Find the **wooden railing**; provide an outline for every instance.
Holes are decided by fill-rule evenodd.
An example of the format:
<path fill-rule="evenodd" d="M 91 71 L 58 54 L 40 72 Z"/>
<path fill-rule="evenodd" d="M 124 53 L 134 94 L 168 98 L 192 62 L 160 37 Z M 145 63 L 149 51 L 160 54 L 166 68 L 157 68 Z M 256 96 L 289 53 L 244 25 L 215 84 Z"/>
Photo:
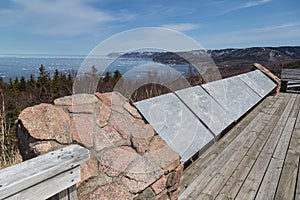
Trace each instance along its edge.
<path fill-rule="evenodd" d="M 80 180 L 80 164 L 89 159 L 89 150 L 86 149 L 78 145 L 70 145 L 70 146 L 57 150 L 48 153 L 10 167 L 0 170 L 0 199 L 16 199 L 21 200 L 26 199 L 35 199 L 39 200 L 44 199 L 55 199 L 72 200 L 77 199 L 76 185 Z"/>
<path fill-rule="evenodd" d="M 300 87 L 300 69 L 282 69 L 281 74 L 281 80 L 282 84 L 281 87 L 281 91 L 286 92 L 288 88 Z"/>

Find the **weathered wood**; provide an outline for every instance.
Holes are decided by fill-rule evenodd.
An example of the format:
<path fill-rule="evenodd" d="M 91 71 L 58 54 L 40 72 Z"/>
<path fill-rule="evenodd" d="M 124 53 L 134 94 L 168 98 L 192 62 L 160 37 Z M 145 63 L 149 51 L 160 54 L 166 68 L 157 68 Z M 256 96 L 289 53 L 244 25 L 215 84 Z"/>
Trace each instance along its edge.
<path fill-rule="evenodd" d="M 297 178 L 297 183 L 295 195 L 295 199 L 300 199 L 300 158 L 299 156 L 298 169 L 298 178 L 297 176 L 298 180 Z"/>
<path fill-rule="evenodd" d="M 68 188 L 80 181 L 80 170 L 78 165 L 77 167 L 70 170 L 68 170 L 59 174 L 59 175 L 55 176 L 43 181 L 38 184 L 31 186 L 26 189 L 16 193 L 9 197 L 7 197 L 7 200 L 29 199 L 36 200 L 42 199 L 46 199 L 58 193 L 58 199 L 64 199 L 62 200 L 66 199 L 61 197 L 66 196 L 68 200 Z"/>
<path fill-rule="evenodd" d="M 300 69 L 282 69 L 281 72 L 281 80 L 288 81 L 296 80 L 300 80 Z"/>
<path fill-rule="evenodd" d="M 289 118 L 286 125 L 278 144 L 272 157 L 271 161 L 269 165 L 266 173 L 262 181 L 256 197 L 256 199 L 274 199 L 278 183 L 283 165 L 286 155 L 288 148 L 289 143 L 293 130 L 296 118 Z"/>
<path fill-rule="evenodd" d="M 69 193 L 68 189 L 66 189 L 64 190 L 58 194 L 58 199 L 61 200 L 69 200 Z"/>
<path fill-rule="evenodd" d="M 273 115 L 267 115 L 263 113 L 259 113 L 250 124 L 243 129 L 241 133 L 237 136 L 233 142 L 228 145 L 226 149 L 225 149 L 215 158 L 213 162 L 210 163 L 210 167 L 205 169 L 185 191 L 181 194 L 180 198 L 185 199 L 194 199 L 198 197 L 198 196 L 205 187 L 212 179 L 218 172 L 221 168 L 227 165 L 230 165 L 230 160 L 234 160 L 238 157 L 246 153 L 243 149 L 244 146 L 250 146 L 258 135 L 257 134 L 262 130 L 256 125 L 260 122 L 266 123 L 267 121 Z"/>
<path fill-rule="evenodd" d="M 298 106 L 298 114 L 293 116 L 296 116 L 297 118 L 296 124 L 294 128 L 292 137 L 290 143 L 289 147 L 282 170 L 275 196 L 275 199 L 281 200 L 282 199 L 291 200 L 295 199 L 294 195 L 297 182 L 297 177 L 299 165 L 300 145 L 300 112 L 299 108 L 300 106 L 299 102 L 294 104 Z M 300 98 L 299 94 L 297 100 Z"/>
<path fill-rule="evenodd" d="M 255 197 L 256 193 L 258 190 L 262 179 L 268 166 L 276 146 L 277 146 L 279 140 L 283 131 L 284 131 L 284 126 L 287 120 L 292 108 L 295 101 L 295 97 L 292 97 L 289 102 L 289 103 L 286 108 L 281 117 L 277 123 L 270 136 L 267 142 L 255 163 L 246 179 L 240 189 L 239 192 L 236 197 L 238 199 L 252 199 Z"/>
<path fill-rule="evenodd" d="M 219 154 L 231 143 L 248 124 L 256 117 L 259 112 L 264 111 L 264 112 L 268 111 L 278 99 L 280 95 L 272 97 L 267 97 L 266 100 L 261 103 L 256 107 L 244 118 L 236 125 L 234 129 L 232 129 L 214 145 L 214 146 L 199 157 L 198 160 L 201 160 L 201 162 L 197 162 L 197 161 L 191 164 L 185 171 L 181 179 L 181 189 L 182 187 L 181 193 L 184 191 L 185 187 L 191 184 L 196 178 L 196 177 L 202 173 L 204 169 L 206 169 L 217 156 Z"/>
<path fill-rule="evenodd" d="M 276 111 L 272 116 L 271 120 L 267 123 L 260 135 L 256 140 L 238 166 L 234 169 L 232 169 L 230 177 L 225 184 L 223 179 L 223 185 L 224 185 L 223 189 L 219 192 L 219 195 L 215 198 L 218 199 L 231 198 L 233 199 L 235 197 L 248 174 L 254 164 L 262 149 L 266 142 L 266 138 L 268 138 L 275 125 L 278 121 L 280 117 L 279 113 L 282 113 L 286 105 L 286 101 L 282 102 L 281 99 L 275 103 L 275 107 Z M 219 186 L 222 187 L 222 185 Z"/>
<path fill-rule="evenodd" d="M 77 197 L 76 185 L 74 185 L 68 188 L 69 189 L 64 190 L 57 195 L 57 199 L 60 200 L 75 200 L 79 199 Z"/>
<path fill-rule="evenodd" d="M 213 178 L 210 182 L 202 192 L 204 194 L 208 194 L 212 197 L 215 198 L 218 194 L 229 178 L 237 169 L 236 168 L 240 163 L 243 158 L 247 157 L 254 158 L 255 161 L 255 155 L 246 156 L 249 154 L 249 149 L 255 148 L 255 152 L 259 153 L 259 149 L 263 146 L 265 140 L 263 138 L 268 136 L 270 129 L 273 129 L 274 127 L 264 123 L 260 123 L 256 125 L 260 127 L 261 131 L 256 139 L 253 144 L 250 141 L 249 145 L 244 145 L 241 149 L 237 149 L 240 153 L 241 154 L 237 154 L 237 156 L 230 159 L 230 163 L 229 165 L 225 165 L 220 169 L 218 174 L 215 176 Z M 247 168 L 251 169 L 251 163 L 251 162 L 244 166 L 243 171 L 247 171 Z"/>
<path fill-rule="evenodd" d="M 300 199 L 299 192 L 299 179 L 297 184 L 297 177 L 300 177 L 299 171 L 300 139 L 300 94 L 281 93 L 273 98 L 277 99 L 270 107 L 267 97 L 262 103 L 266 102 L 270 109 L 265 109 L 260 111 L 246 124 L 242 127 L 237 135 L 231 136 L 230 132 L 235 132 L 240 123 L 235 127 L 207 152 L 188 169 L 189 173 L 189 177 L 193 177 L 194 181 L 180 194 L 179 199 L 279 199 Z M 245 141 L 244 143 L 240 142 L 242 137 Z M 192 176 L 193 171 L 198 177 Z M 250 125 L 256 122 L 256 127 Z M 248 149 L 245 154 L 243 148 Z M 250 146 L 252 139 L 255 142 Z M 241 146 L 236 146 L 236 141 Z M 231 138 L 226 140 L 227 136 Z M 270 118 L 265 116 L 271 115 Z M 221 142 L 223 138 L 225 142 Z M 255 131 L 257 135 L 252 132 Z M 250 138 L 246 136 L 250 135 Z M 255 137 L 254 140 L 251 137 Z"/>
<path fill-rule="evenodd" d="M 283 200 L 281 199 L 288 200 L 294 200 L 294 193 L 296 185 L 298 168 L 298 164 L 296 164 L 299 156 L 294 154 L 288 153 L 283 167 L 282 170 L 279 182 L 278 183 L 277 188 L 274 199 L 279 200 Z"/>
<path fill-rule="evenodd" d="M 300 69 L 282 69 L 281 74 L 281 79 L 283 84 L 281 88 L 281 91 L 286 92 L 288 88 L 299 87 L 300 87 Z"/>
<path fill-rule="evenodd" d="M 58 190 L 53 194 L 59 193 L 62 189 L 63 190 L 79 181 L 80 174 L 79 176 L 78 166 L 83 162 L 89 160 L 89 151 L 86 149 L 77 145 L 70 145 L 70 146 L 45 154 L 24 162 L 4 169 L 0 171 L 0 185 L 3 185 L 0 188 L 0 199 L 10 197 L 12 198 L 12 195 L 17 194 L 21 191 L 31 190 L 29 189 L 34 186 L 38 188 L 37 184 L 44 184 L 49 187 L 49 183 L 54 189 Z M 54 184 L 54 188 L 50 180 L 53 177 L 55 180 L 60 178 L 66 182 L 71 182 L 68 184 L 64 183 L 57 183 L 58 185 L 61 184 L 61 188 Z M 75 168 L 77 170 L 72 170 Z M 41 191 L 45 192 L 44 190 Z"/>
<path fill-rule="evenodd" d="M 76 185 L 72 185 L 74 186 L 69 187 L 68 192 L 69 190 L 69 199 L 72 200 L 77 200 L 77 194 Z"/>

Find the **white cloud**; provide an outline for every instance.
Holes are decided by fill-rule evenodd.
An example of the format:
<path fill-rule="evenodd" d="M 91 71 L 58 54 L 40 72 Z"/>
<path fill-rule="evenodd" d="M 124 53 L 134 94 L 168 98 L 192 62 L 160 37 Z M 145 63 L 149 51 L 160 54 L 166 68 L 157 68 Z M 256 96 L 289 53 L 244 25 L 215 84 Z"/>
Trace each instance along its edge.
<path fill-rule="evenodd" d="M 258 6 L 262 4 L 264 4 L 272 1 L 270 0 L 261 0 L 257 1 L 252 1 L 248 2 L 240 7 L 241 8 L 248 8 Z"/>
<path fill-rule="evenodd" d="M 187 23 L 179 23 L 177 24 L 166 24 L 161 26 L 161 27 L 170 29 L 175 30 L 180 32 L 184 32 L 194 30 L 199 28 L 200 26 L 199 24 Z"/>
<path fill-rule="evenodd" d="M 299 41 L 300 22 L 296 22 L 292 23 L 276 24 L 274 25 L 263 27 L 250 29 L 246 29 L 242 30 L 229 32 L 217 34 L 212 34 L 205 38 L 202 38 L 202 41 L 199 41 L 206 47 L 213 48 L 217 47 L 218 48 L 223 48 L 245 46 L 251 46 L 255 45 L 259 46 L 271 44 L 276 45 L 286 45 L 290 44 L 295 40 Z M 286 44 L 282 44 L 282 40 L 286 42 Z"/>
<path fill-rule="evenodd" d="M 61 35 L 65 36 L 76 35 L 88 32 L 98 27 L 102 24 L 109 22 L 128 20 L 134 16 L 121 10 L 119 15 L 113 15 L 109 13 L 92 7 L 87 4 L 88 1 L 80 0 L 65 1 L 55 0 L 47 1 L 49 0 L 13 0 L 14 6 L 13 8 L 0 10 L 0 24 L 5 25 L 11 25 L 23 27 L 26 31 L 39 34 L 48 35 Z"/>
<path fill-rule="evenodd" d="M 249 1 L 245 3 L 240 4 L 242 3 L 240 1 L 236 2 L 237 1 L 221 1 L 217 3 L 214 4 L 214 10 L 217 11 L 216 13 L 211 16 L 217 16 L 224 15 L 231 12 L 247 8 L 255 7 L 267 3 L 271 2 L 273 0 L 259 0 L 257 1 Z"/>

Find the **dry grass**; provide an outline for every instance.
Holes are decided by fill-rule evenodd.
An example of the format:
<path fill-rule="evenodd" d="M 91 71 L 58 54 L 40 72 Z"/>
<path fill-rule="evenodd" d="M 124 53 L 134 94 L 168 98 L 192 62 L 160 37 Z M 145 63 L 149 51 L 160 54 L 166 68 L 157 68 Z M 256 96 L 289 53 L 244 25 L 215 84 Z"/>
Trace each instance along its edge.
<path fill-rule="evenodd" d="M 19 163 L 22 162 L 22 158 L 18 150 L 16 149 L 12 151 L 8 154 L 4 152 L 0 158 L 0 169 L 2 169 Z"/>

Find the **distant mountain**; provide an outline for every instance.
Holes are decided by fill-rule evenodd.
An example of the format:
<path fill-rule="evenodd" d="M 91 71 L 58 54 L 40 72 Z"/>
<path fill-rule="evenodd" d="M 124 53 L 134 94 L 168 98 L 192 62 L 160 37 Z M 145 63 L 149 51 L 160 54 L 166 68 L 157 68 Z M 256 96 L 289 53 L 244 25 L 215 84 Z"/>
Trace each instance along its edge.
<path fill-rule="evenodd" d="M 111 53 L 106 56 L 113 58 L 119 58 L 117 57 L 122 58 L 151 58 L 149 59 L 165 54 L 162 52 L 155 52 L 146 51 L 142 52 L 136 52 L 120 53 Z"/>
<path fill-rule="evenodd" d="M 206 51 L 202 50 L 197 50 L 185 52 L 175 52 L 177 53 L 170 52 L 162 53 L 153 58 L 154 61 L 167 64 L 188 64 L 187 60 L 195 62 L 202 62 L 207 60 L 207 54 L 211 57 L 218 67 L 235 66 L 240 66 L 251 65 L 257 62 L 266 65 L 283 62 L 292 61 L 300 59 L 300 46 L 291 47 L 293 46 L 288 46 L 286 47 L 256 47 L 240 49 L 235 49 L 209 50 Z"/>

